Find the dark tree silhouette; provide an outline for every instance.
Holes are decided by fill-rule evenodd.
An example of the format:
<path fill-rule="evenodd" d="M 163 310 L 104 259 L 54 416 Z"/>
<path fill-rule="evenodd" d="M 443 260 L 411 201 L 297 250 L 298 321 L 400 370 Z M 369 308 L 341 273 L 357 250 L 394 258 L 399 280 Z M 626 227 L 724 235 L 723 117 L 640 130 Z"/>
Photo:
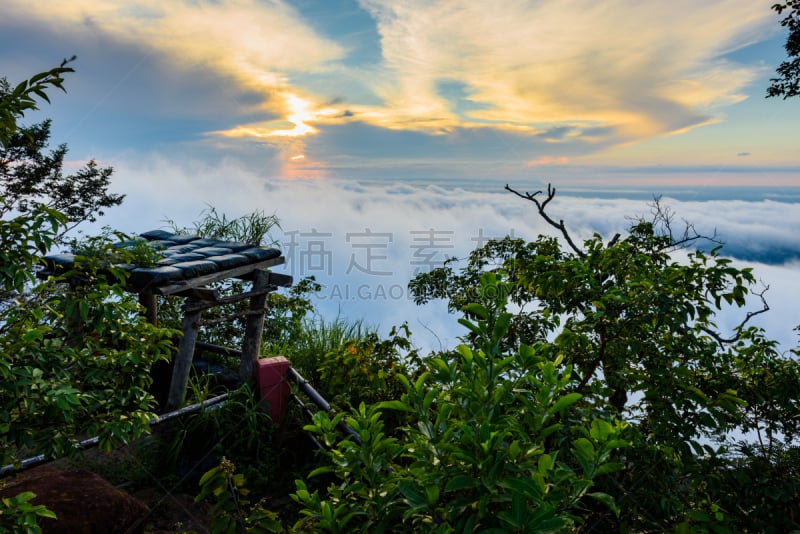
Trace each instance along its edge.
<path fill-rule="evenodd" d="M 93 159 L 73 174 L 65 175 L 63 171 L 64 159 L 68 151 L 65 143 L 49 151 L 50 120 L 28 126 L 19 125 L 17 120 L 24 116 L 25 111 L 37 109 L 35 97 L 47 100 L 46 89 L 51 86 L 62 89 L 62 75 L 74 70 L 66 66 L 72 59 L 63 61 L 61 66 L 40 74 L 12 88 L 4 77 L 0 77 L 0 172 L 0 219 L 12 213 L 26 214 L 37 204 L 61 211 L 66 217 L 67 223 L 62 229 L 62 235 L 83 221 L 95 221 L 97 217 L 103 215 L 103 210 L 120 204 L 125 196 L 108 193 L 108 188 L 113 169 L 109 167 L 99 167 Z"/>
<path fill-rule="evenodd" d="M 782 96 L 784 99 L 800 95 L 800 0 L 789 0 L 784 3 L 776 3 L 771 7 L 780 15 L 786 14 L 779 24 L 790 30 L 785 45 L 787 60 L 781 63 L 776 70 L 778 77 L 771 79 L 771 84 L 767 90 L 767 97 Z"/>

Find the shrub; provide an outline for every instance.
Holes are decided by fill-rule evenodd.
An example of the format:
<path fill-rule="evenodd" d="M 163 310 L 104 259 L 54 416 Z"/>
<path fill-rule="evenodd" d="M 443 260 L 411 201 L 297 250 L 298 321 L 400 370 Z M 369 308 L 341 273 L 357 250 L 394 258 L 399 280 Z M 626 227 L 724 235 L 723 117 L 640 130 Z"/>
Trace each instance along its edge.
<path fill-rule="evenodd" d="M 328 447 L 328 464 L 315 470 L 310 476 L 326 475 L 334 480 L 326 488 L 311 492 L 306 481 L 299 481 L 293 498 L 304 506 L 297 527 L 334 532 L 408 531 L 465 532 L 480 530 L 540 532 L 555 531 L 580 522 L 580 513 L 587 499 L 615 508 L 612 497 L 592 490 L 595 479 L 621 468 L 610 456 L 627 444 L 619 438 L 626 425 L 595 416 L 575 406 L 582 396 L 571 391 L 577 381 L 561 356 L 551 361 L 537 346 L 522 345 L 512 354 L 499 350 L 509 328 L 511 315 L 504 311 L 507 284 L 491 273 L 480 278 L 484 302 L 471 305 L 462 323 L 474 334 L 475 346 L 460 345 L 457 354 L 426 360 L 426 371 L 413 381 L 398 374 L 405 391 L 399 399 L 360 407 L 350 415 L 317 413 L 307 430 L 316 433 Z M 405 415 L 405 424 L 394 435 L 386 435 L 383 419 L 386 411 L 398 411 Z M 337 432 L 338 422 L 343 419 L 354 432 L 342 439 Z"/>

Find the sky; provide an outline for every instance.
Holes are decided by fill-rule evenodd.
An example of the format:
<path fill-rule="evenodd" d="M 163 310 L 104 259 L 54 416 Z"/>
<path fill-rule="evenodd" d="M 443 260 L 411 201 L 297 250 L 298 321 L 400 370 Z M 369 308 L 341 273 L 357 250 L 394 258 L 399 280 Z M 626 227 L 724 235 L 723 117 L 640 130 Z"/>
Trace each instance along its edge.
<path fill-rule="evenodd" d="M 800 296 L 800 246 L 796 237 L 800 222 L 800 99 L 765 99 L 766 88 L 784 54 L 785 34 L 767 0 L 573 0 L 505 0 L 501 2 L 406 0 L 126 0 L 0 0 L 0 74 L 14 84 L 77 54 L 66 82 L 67 94 L 52 93 L 51 103 L 25 119 L 53 118 L 53 141 L 70 145 L 68 167 L 77 169 L 90 158 L 115 168 L 111 189 L 128 197 L 101 222 L 132 233 L 162 226 L 166 217 L 188 226 L 208 205 L 234 216 L 257 210 L 278 214 L 283 226 L 276 235 L 293 276 L 313 274 L 327 283 L 318 305 L 329 314 L 365 315 L 384 325 L 409 320 L 431 335 L 426 343 L 450 343 L 456 331 L 439 306 L 422 311 L 409 302 L 404 285 L 414 272 L 434 267 L 449 255 L 464 255 L 485 237 L 513 232 L 528 239 L 548 230 L 525 202 L 502 191 L 505 183 L 531 192 L 553 182 L 561 192 L 551 209 L 580 236 L 624 230 L 631 216 L 648 212 L 647 200 L 662 193 L 677 213 L 707 233 L 720 232 L 737 261 L 756 263 L 775 297 L 769 326 L 787 347 L 795 342 L 800 313 L 793 306 Z"/>
<path fill-rule="evenodd" d="M 662 185 L 686 175 L 705 184 L 799 185 L 800 159 L 795 141 L 800 105 L 764 97 L 768 81 L 783 56 L 784 33 L 769 3 L 750 0 L 603 1 L 509 0 L 493 4 L 468 0 L 334 0 L 60 1 L 2 0 L 0 64 L 9 80 L 18 81 L 76 53 L 75 74 L 67 81 L 69 95 L 56 100 L 48 115 L 57 119 L 58 132 L 68 137 L 75 156 L 109 159 L 128 151 L 203 156 L 210 160 L 233 156 L 270 175 L 288 178 L 474 178 L 503 181 L 543 174 L 566 181 L 586 183 L 605 171 L 634 168 L 637 177 L 616 176 L 615 183 L 645 180 Z"/>

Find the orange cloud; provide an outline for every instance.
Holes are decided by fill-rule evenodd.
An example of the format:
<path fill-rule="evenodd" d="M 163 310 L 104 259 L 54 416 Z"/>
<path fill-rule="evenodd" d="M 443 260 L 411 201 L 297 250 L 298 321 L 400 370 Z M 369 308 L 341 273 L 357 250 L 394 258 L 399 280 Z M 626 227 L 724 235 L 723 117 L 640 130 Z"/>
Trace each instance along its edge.
<path fill-rule="evenodd" d="M 542 156 L 542 157 L 526 162 L 527 167 L 549 166 L 556 165 L 565 165 L 569 163 L 569 158 L 565 156 L 556 157 L 552 156 Z"/>
<path fill-rule="evenodd" d="M 384 77 L 372 85 L 385 102 L 383 116 L 394 115 L 396 122 L 427 125 L 431 116 L 453 121 L 451 101 L 439 92 L 441 81 L 460 83 L 474 109 L 465 113 L 461 126 L 485 125 L 539 128 L 549 125 L 580 122 L 609 127 L 629 139 L 641 139 L 681 131 L 707 124 L 716 108 L 742 101 L 741 89 L 756 77 L 757 69 L 740 67 L 720 59 L 723 54 L 760 40 L 775 22 L 764 6 L 751 0 L 647 2 L 624 0 L 616 2 L 572 1 L 506 2 L 491 5 L 459 0 L 428 1 L 362 0 L 379 25 L 384 63 Z"/>
<path fill-rule="evenodd" d="M 35 17 L 63 31 L 98 32 L 124 43 L 146 48 L 177 65 L 201 66 L 229 79 L 240 88 L 265 95 L 259 109 L 278 117 L 275 121 L 245 123 L 214 134 L 232 138 L 253 138 L 276 144 L 317 133 L 320 125 L 336 120 L 356 120 L 389 129 L 445 134 L 460 128 L 496 128 L 533 134 L 568 124 L 582 141 L 622 144 L 686 131 L 718 121 L 718 109 L 744 100 L 743 89 L 761 71 L 722 59 L 727 53 L 759 41 L 776 28 L 773 13 L 754 0 L 676 0 L 664 2 L 572 0 L 511 1 L 489 4 L 465 0 L 360 0 L 359 5 L 373 17 L 380 39 L 380 61 L 366 65 L 352 65 L 346 46 L 320 34 L 288 0 L 208 0 L 64 0 L 58 3 L 5 0 L 4 9 L 19 17 Z M 349 101 L 347 118 L 343 106 L 325 104 L 334 96 L 347 93 L 349 87 L 359 88 L 353 94 L 369 94 L 370 101 Z M 315 91 L 297 81 L 309 73 L 336 88 L 336 94 L 319 94 L 326 83 L 317 83 Z M 442 91 L 443 83 L 458 86 L 458 95 Z"/>

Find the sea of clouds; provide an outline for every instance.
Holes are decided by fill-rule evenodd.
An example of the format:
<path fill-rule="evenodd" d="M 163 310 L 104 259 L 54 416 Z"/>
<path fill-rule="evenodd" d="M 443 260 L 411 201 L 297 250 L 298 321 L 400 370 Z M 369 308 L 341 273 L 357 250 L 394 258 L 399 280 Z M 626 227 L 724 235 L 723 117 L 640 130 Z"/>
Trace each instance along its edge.
<path fill-rule="evenodd" d="M 268 178 L 231 162 L 185 164 L 156 157 L 115 164 L 114 190 L 127 193 L 123 205 L 112 210 L 99 223 L 132 234 L 165 227 L 167 218 L 182 226 L 191 226 L 209 206 L 232 218 L 257 210 L 278 216 L 281 226 L 271 234 L 288 262 L 276 270 L 300 278 L 313 275 L 324 287 L 313 299 L 322 317 L 360 319 L 387 332 L 391 326 L 408 322 L 418 346 L 426 351 L 455 346 L 463 330 L 441 301 L 417 307 L 408 295 L 407 282 L 418 272 L 426 271 L 452 256 L 463 257 L 487 239 L 511 234 L 528 239 L 557 232 L 538 216 L 532 203 L 504 191 L 502 182 L 492 191 L 484 185 L 479 190 L 463 187 L 374 181 L 369 183 L 329 179 L 288 181 Z M 760 283 L 771 287 L 766 295 L 772 311 L 754 318 L 752 323 L 762 327 L 787 350 L 798 346 L 794 328 L 800 324 L 800 260 L 800 243 L 795 229 L 800 228 L 800 210 L 797 203 L 762 200 L 755 201 L 733 200 L 681 201 L 665 196 L 660 201 L 674 211 L 679 225 L 682 219 L 692 222 L 699 233 L 718 235 L 735 257 L 761 260 L 736 260 L 737 265 L 752 267 Z M 649 217 L 651 207 L 642 199 L 557 195 L 547 209 L 555 220 L 563 219 L 576 241 L 598 232 L 607 237 L 627 229 L 632 218 Z M 725 335 L 743 318 L 744 310 L 727 308 L 718 314 L 718 326 Z M 756 309 L 761 305 L 755 298 L 748 309 Z M 769 251 L 782 251 L 777 257 Z"/>

